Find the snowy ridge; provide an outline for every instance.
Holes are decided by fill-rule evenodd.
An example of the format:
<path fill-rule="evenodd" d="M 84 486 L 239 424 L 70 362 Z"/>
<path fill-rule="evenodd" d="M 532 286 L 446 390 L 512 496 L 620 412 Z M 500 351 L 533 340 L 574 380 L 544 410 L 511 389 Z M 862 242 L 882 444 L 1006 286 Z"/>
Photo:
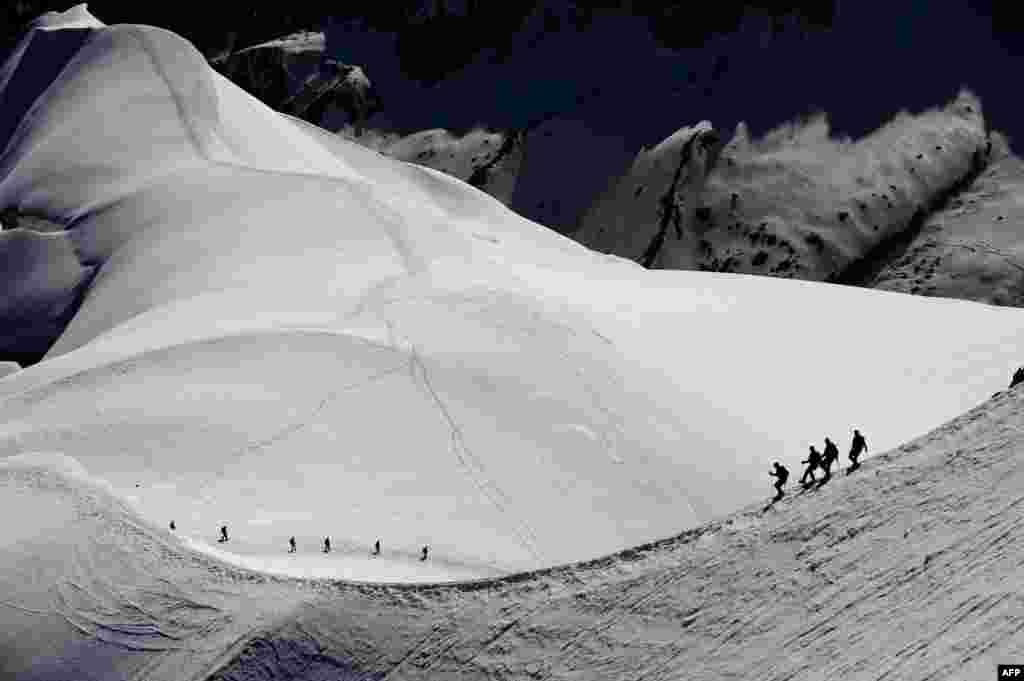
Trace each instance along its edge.
<path fill-rule="evenodd" d="M 717 140 L 717 135 L 708 121 L 702 121 L 695 126 L 682 128 L 650 150 L 641 150 L 627 173 L 616 180 L 605 194 L 598 198 L 581 220 L 581 227 L 573 236 L 582 243 L 594 249 L 628 258 L 649 267 L 676 269 L 696 269 L 696 262 L 689 254 L 697 249 L 692 243 L 689 247 L 680 245 L 694 235 L 692 227 L 711 163 L 710 149 Z"/>
<path fill-rule="evenodd" d="M 1008 391 L 897 450 L 873 457 L 855 476 L 837 478 L 821 490 L 784 501 L 766 515 L 752 507 L 670 538 L 590 561 L 496 579 L 449 585 L 373 585 L 275 578 L 233 568 L 193 552 L 170 535 L 133 516 L 103 485 L 90 480 L 74 462 L 55 454 L 15 457 L 0 463 L 4 510 L 26 520 L 4 533 L 0 579 L 7 595 L 0 604 L 5 633 L 0 674 L 33 680 L 77 678 L 214 679 L 345 678 L 575 678 L 582 669 L 593 679 L 749 676 L 804 681 L 828 676 L 855 679 L 985 678 L 1000 663 L 1011 661 L 1024 642 L 1018 570 L 1023 515 L 1020 493 L 1024 444 L 1024 405 L 1019 391 Z M 25 559 L 39 571 L 31 583 L 24 581 Z"/>

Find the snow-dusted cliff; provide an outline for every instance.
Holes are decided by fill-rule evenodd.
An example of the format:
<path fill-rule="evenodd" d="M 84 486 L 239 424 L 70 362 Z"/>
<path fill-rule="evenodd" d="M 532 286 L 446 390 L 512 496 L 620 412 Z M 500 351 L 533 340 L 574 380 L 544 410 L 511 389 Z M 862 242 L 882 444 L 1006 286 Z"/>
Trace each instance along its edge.
<path fill-rule="evenodd" d="M 855 142 L 831 138 L 824 115 L 780 128 L 753 142 L 742 124 L 715 156 L 711 170 L 685 172 L 674 181 L 684 151 L 665 144 L 640 154 L 633 166 L 589 211 L 574 238 L 598 250 L 623 256 L 652 267 L 749 273 L 799 279 L 864 284 L 911 292 L 986 301 L 1010 299 L 1005 291 L 1017 277 L 1017 267 L 980 247 L 964 248 L 946 261 L 959 263 L 941 286 L 882 284 L 903 277 L 894 273 L 876 276 L 887 263 L 897 261 L 925 223 L 947 223 L 946 212 L 930 217 L 960 191 L 992 193 L 973 181 L 989 162 L 990 146 L 979 101 L 966 91 L 943 108 L 912 115 L 904 113 L 864 139 Z M 981 216 L 970 210 L 957 210 L 956 240 L 966 238 L 975 227 L 987 233 L 994 226 L 1003 235 L 1000 247 L 1012 252 L 1018 243 L 1016 215 Z M 656 258 L 646 257 L 642 248 L 664 232 Z M 911 268 L 932 270 L 938 263 L 923 264 L 908 253 L 903 263 Z M 1008 176 L 1011 161 L 1007 160 L 985 176 Z M 673 229 L 663 230 L 667 214 L 672 216 Z M 975 202 L 975 197 L 953 200 Z"/>
<path fill-rule="evenodd" d="M 426 130 L 403 136 L 371 130 L 359 131 L 348 125 L 339 134 L 362 145 L 376 150 L 389 157 L 434 169 L 468 183 L 508 205 L 514 192 L 522 163 L 524 151 L 524 137 L 515 133 L 474 129 L 459 137 L 443 129 Z"/>
<path fill-rule="evenodd" d="M 703 121 L 696 126 L 683 128 L 650 150 L 641 150 L 627 173 L 616 181 L 604 195 L 599 198 L 584 217 L 581 229 L 572 236 L 591 248 L 628 258 L 650 268 L 677 269 L 697 269 L 698 249 L 694 227 L 713 157 L 712 152 L 718 138 L 709 122 Z"/>
<path fill-rule="evenodd" d="M 325 38 L 322 32 L 302 32 L 211 58 L 210 63 L 235 83 L 273 108 L 326 128 L 337 130 L 347 122 L 361 131 L 366 119 L 382 107 L 381 98 L 360 66 L 340 63 L 325 53 Z"/>
<path fill-rule="evenodd" d="M 1005 137 L 995 132 L 990 135 L 992 142 L 991 155 L 984 170 L 959 191 L 949 197 L 940 208 L 927 216 L 909 241 L 889 259 L 879 258 L 879 263 L 861 279 L 864 284 L 875 288 L 931 296 L 952 297 L 1000 305 L 1024 306 L 1024 163 L 1009 150 Z"/>

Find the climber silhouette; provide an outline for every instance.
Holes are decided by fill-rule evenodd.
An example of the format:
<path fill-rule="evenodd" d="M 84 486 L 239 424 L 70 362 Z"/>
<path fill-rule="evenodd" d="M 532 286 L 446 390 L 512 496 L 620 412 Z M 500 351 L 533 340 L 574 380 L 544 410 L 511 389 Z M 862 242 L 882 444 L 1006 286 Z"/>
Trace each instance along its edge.
<path fill-rule="evenodd" d="M 424 546 L 422 549 L 422 554 L 420 560 L 421 561 L 426 561 L 427 559 L 429 546 Z"/>
<path fill-rule="evenodd" d="M 176 531 L 176 525 L 174 520 L 171 520 L 169 526 L 170 530 L 174 531 L 175 529 Z"/>
<path fill-rule="evenodd" d="M 325 537 L 324 541 L 324 545 L 323 552 L 328 554 L 331 550 L 331 544 L 330 539 L 329 537 Z"/>
<path fill-rule="evenodd" d="M 374 546 L 374 550 L 372 554 L 373 555 L 380 555 L 381 551 L 381 543 L 379 539 L 375 542 Z"/>
<path fill-rule="evenodd" d="M 1014 373 L 1009 387 L 1012 388 L 1024 381 L 1024 367 L 1019 367 Z"/>
<path fill-rule="evenodd" d="M 809 449 L 808 459 L 800 462 L 808 465 L 800 481 L 805 487 L 816 482 L 814 472 L 821 464 L 822 456 L 812 444 Z M 810 476 L 810 483 L 806 480 Z"/>
<path fill-rule="evenodd" d="M 782 499 L 784 495 L 783 489 L 782 488 L 788 479 L 789 471 L 778 462 L 774 462 L 774 471 L 769 471 L 769 475 L 776 478 L 774 485 L 777 493 L 775 497 L 773 498 L 772 503 L 776 502 Z"/>
<path fill-rule="evenodd" d="M 822 455 L 822 461 L 820 466 L 824 471 L 824 475 L 818 484 L 825 484 L 831 477 L 831 467 L 833 463 L 837 461 L 839 454 L 838 448 L 827 436 L 825 439 L 825 446 Z"/>
<path fill-rule="evenodd" d="M 227 525 L 222 525 L 220 529 L 221 533 L 221 537 L 218 542 L 222 543 L 229 541 L 228 534 L 228 529 Z"/>
<path fill-rule="evenodd" d="M 865 438 L 858 429 L 854 429 L 854 434 L 849 454 L 849 458 L 852 463 L 847 470 L 848 474 L 860 467 L 858 459 L 862 452 L 867 451 L 867 446 Z"/>
<path fill-rule="evenodd" d="M 297 549 L 296 544 L 296 540 L 294 536 L 292 536 L 289 540 L 289 546 L 290 544 L 289 553 L 295 553 Z"/>

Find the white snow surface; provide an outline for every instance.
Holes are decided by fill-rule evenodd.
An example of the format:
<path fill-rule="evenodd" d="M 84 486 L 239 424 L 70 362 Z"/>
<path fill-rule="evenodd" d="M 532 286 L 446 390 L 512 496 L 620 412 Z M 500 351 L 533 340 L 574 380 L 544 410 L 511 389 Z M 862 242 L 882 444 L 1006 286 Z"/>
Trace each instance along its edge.
<path fill-rule="evenodd" d="M 1018 310 L 823 284 L 727 274 L 653 271 L 598 253 L 518 216 L 484 193 L 438 171 L 399 162 L 272 111 L 209 68 L 195 47 L 168 31 L 145 25 L 98 27 L 33 104 L 9 140 L 0 140 L 0 202 L 63 222 L 81 262 L 102 265 L 79 312 L 43 362 L 0 379 L 0 456 L 52 450 L 72 458 L 158 527 L 175 520 L 180 541 L 249 567 L 298 575 L 380 581 L 466 579 L 580 560 L 673 534 L 769 493 L 768 464 L 781 459 L 795 476 L 808 445 L 830 436 L 842 445 L 859 426 L 873 452 L 897 445 L 970 408 L 1004 386 L 1024 351 L 1024 315 Z M 1 74 L 34 67 L 18 60 L 43 54 L 18 49 Z M 366 558 L 377 537 L 386 549 L 381 560 Z M 230 525 L 231 542 L 215 544 L 219 525 Z M 299 540 L 299 554 L 284 554 L 291 535 Z M 320 541 L 329 534 L 335 551 L 319 553 Z M 432 547 L 429 561 L 417 560 L 422 545 Z"/>

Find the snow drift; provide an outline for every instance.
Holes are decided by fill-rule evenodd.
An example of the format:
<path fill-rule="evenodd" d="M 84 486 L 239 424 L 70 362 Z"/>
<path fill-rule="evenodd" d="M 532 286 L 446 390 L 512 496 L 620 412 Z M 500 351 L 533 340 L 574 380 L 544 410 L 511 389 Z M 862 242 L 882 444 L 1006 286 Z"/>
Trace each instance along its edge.
<path fill-rule="evenodd" d="M 230 559 L 250 566 L 361 579 L 461 579 L 579 560 L 670 534 L 731 510 L 762 493 L 771 459 L 794 463 L 810 442 L 862 428 L 875 450 L 896 444 L 974 405 L 1002 386 L 1021 355 L 1023 318 L 1013 310 L 816 284 L 696 272 L 654 272 L 593 252 L 509 211 L 494 198 L 440 172 L 396 161 L 269 109 L 213 70 L 189 43 L 160 28 L 131 25 L 101 27 L 80 8 L 39 23 L 3 69 L 3 102 L 25 102 L 25 111 L 0 144 L 0 207 L 10 206 L 69 226 L 61 235 L 82 266 L 99 268 L 76 314 L 43 361 L 0 381 L 0 454 L 53 450 L 73 457 L 161 528 L 174 518 L 184 541 L 205 548 L 224 522 L 231 527 Z M 30 270 L 5 271 L 5 286 L 26 291 L 69 267 L 61 254 Z M 365 558 L 378 537 L 401 570 Z M 282 568 L 279 561 L 292 534 L 303 550 Z M 317 548 L 330 535 L 336 551 L 325 558 Z M 431 561 L 416 561 L 422 545 L 431 546 Z"/>

